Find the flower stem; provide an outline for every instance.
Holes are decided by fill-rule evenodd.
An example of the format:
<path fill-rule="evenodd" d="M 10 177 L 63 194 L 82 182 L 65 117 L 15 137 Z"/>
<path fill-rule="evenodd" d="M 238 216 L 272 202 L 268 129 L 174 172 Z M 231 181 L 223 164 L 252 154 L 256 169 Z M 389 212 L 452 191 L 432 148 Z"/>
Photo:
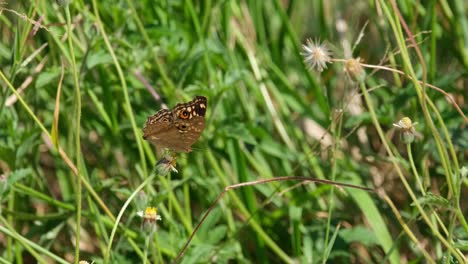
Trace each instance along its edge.
<path fill-rule="evenodd" d="M 372 103 L 371 99 L 364 82 L 360 82 L 360 87 L 366 103 L 368 107 L 372 120 L 380 138 L 385 149 L 390 158 L 390 159 L 394 166 L 395 170 L 416 207 L 420 213 L 423 219 L 430 228 L 435 235 L 447 248 L 457 259 L 461 263 L 463 263 L 463 258 L 459 252 L 443 237 L 437 229 L 432 223 L 422 207 L 406 179 L 403 174 L 391 149 L 387 142 L 385 135 L 380 125 Z"/>
<path fill-rule="evenodd" d="M 109 258 L 113 240 L 118 226 L 119 226 L 120 221 L 126 209 L 137 194 L 150 182 L 158 175 L 154 173 L 154 174 L 150 175 L 147 179 L 140 184 L 130 196 L 122 207 L 117 217 L 109 239 L 108 246 L 104 256 L 104 260 L 103 262 L 104 264 L 109 263 Z M 144 259 L 146 259 L 146 252 L 144 255 Z"/>
<path fill-rule="evenodd" d="M 411 145 L 412 144 L 406 144 L 407 150 L 408 155 L 410 163 L 412 170 L 417 182 L 421 192 L 424 195 L 426 195 L 425 189 L 422 183 L 419 175 L 415 166 L 412 154 Z"/>

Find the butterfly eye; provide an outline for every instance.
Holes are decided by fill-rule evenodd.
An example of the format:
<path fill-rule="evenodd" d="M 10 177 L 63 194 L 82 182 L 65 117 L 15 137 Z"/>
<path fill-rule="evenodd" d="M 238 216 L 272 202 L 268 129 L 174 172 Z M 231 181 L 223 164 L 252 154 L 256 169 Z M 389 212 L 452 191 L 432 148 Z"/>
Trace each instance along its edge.
<path fill-rule="evenodd" d="M 185 119 L 189 117 L 189 114 L 187 110 L 185 110 L 181 112 L 180 117 L 181 118 Z"/>

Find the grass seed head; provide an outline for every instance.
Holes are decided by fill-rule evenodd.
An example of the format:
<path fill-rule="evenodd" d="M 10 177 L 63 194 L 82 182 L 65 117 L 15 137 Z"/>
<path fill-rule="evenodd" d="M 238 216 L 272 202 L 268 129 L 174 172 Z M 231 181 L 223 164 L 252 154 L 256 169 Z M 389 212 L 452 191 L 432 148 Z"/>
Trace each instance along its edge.
<path fill-rule="evenodd" d="M 325 43 L 321 43 L 318 41 L 312 41 L 311 39 L 307 39 L 306 44 L 303 45 L 303 54 L 305 63 L 308 65 L 309 69 L 314 69 L 320 72 L 327 68 L 327 63 L 331 63 L 331 53 L 329 49 Z"/>

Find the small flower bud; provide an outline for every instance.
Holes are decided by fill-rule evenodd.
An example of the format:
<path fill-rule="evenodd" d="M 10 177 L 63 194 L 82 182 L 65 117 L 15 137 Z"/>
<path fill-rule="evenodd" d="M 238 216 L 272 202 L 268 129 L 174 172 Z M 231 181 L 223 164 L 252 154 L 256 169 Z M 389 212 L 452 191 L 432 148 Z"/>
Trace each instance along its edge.
<path fill-rule="evenodd" d="M 168 174 L 171 170 L 176 173 L 178 173 L 177 169 L 175 168 L 176 164 L 176 157 L 172 155 L 168 154 L 167 154 L 157 162 L 156 166 L 156 170 L 159 175 L 164 176 Z"/>
<path fill-rule="evenodd" d="M 412 123 L 411 119 L 407 117 L 404 117 L 396 123 L 392 124 L 401 130 L 401 134 L 402 140 L 405 144 L 409 144 L 413 142 L 415 137 L 416 132 L 414 126 L 418 123 L 416 122 Z"/>
<path fill-rule="evenodd" d="M 351 58 L 353 59 L 348 59 L 345 64 L 345 68 L 344 70 L 351 80 L 358 82 L 362 82 L 364 81 L 366 76 L 366 72 L 364 70 L 361 65 L 361 59 L 358 57 L 357 59 Z"/>

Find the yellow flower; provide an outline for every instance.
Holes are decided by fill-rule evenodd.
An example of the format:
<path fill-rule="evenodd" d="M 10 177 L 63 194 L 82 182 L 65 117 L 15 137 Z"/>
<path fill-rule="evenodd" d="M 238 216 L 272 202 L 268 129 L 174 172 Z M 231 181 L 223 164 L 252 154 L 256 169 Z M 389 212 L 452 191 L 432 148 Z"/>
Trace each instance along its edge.
<path fill-rule="evenodd" d="M 415 129 L 414 130 L 414 125 L 418 124 L 417 123 L 417 122 L 412 123 L 412 120 L 408 117 L 404 117 L 396 123 L 393 124 L 394 126 L 399 128 L 404 131 L 410 131 L 414 133 Z"/>
<path fill-rule="evenodd" d="M 154 223 L 158 220 L 162 220 L 161 216 L 157 214 L 157 208 L 155 207 L 148 207 L 143 211 L 141 211 L 137 213 L 139 216 L 143 218 L 143 221 Z"/>
<path fill-rule="evenodd" d="M 413 123 L 411 119 L 407 117 L 405 117 L 392 125 L 400 129 L 402 133 L 402 138 L 404 143 L 408 144 L 413 143 L 416 132 L 414 126 L 418 123 L 416 122 Z"/>
<path fill-rule="evenodd" d="M 161 220 L 162 220 L 161 216 L 157 214 L 157 208 L 155 207 L 148 207 L 143 211 L 141 211 L 137 212 L 137 215 L 143 218 L 143 223 L 142 227 L 151 234 L 155 232 L 157 229 L 156 221 Z"/>

